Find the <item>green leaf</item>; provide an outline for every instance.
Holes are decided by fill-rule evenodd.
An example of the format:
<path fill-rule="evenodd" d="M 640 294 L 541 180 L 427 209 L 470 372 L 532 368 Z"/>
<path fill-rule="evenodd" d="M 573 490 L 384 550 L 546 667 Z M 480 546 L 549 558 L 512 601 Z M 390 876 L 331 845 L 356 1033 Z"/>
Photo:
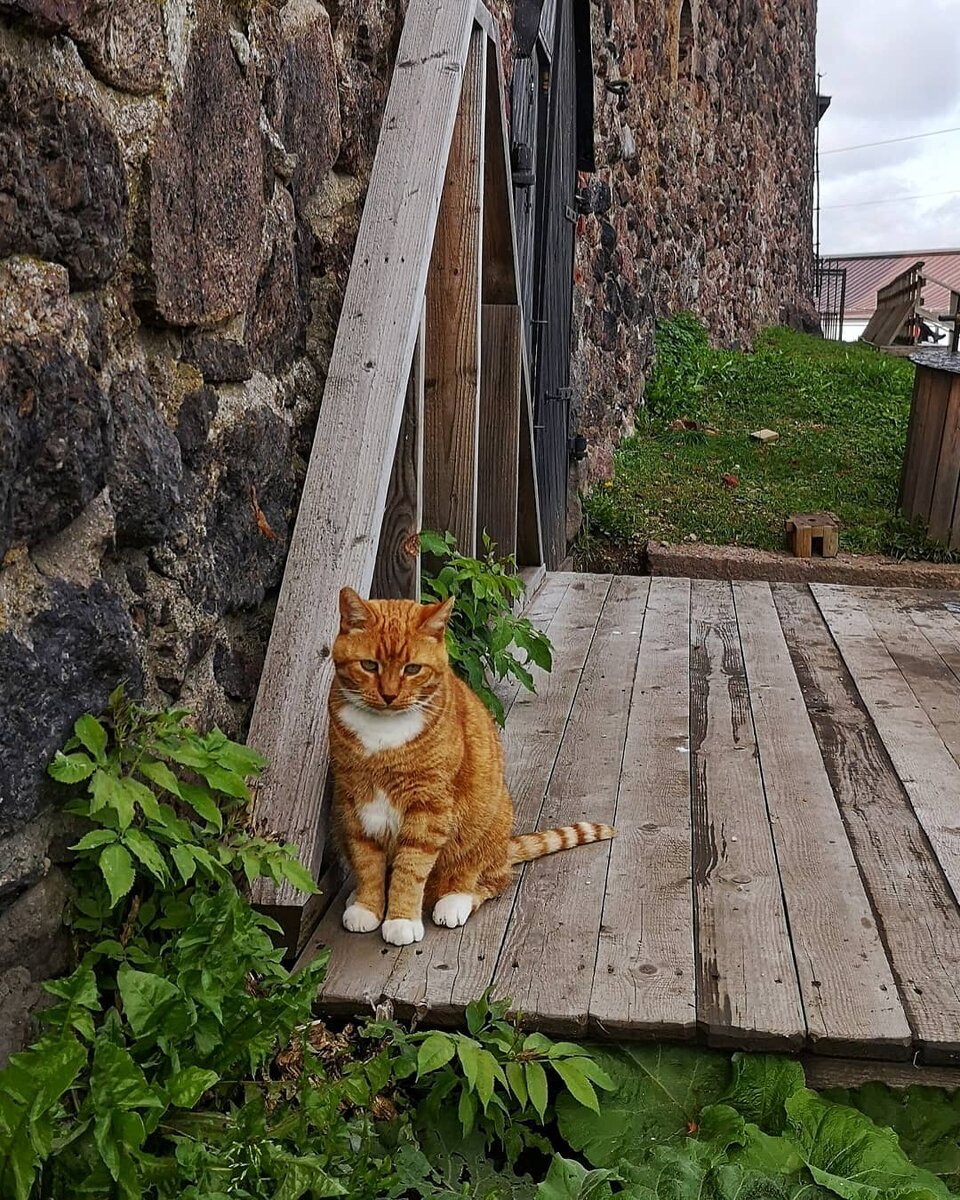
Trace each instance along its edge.
<path fill-rule="evenodd" d="M 123 779 L 123 786 L 132 799 L 140 808 L 143 814 L 149 821 L 161 821 L 160 806 L 156 797 L 150 789 L 140 781 L 126 775 Z"/>
<path fill-rule="evenodd" d="M 53 761 L 48 768 L 48 774 L 57 781 L 66 784 L 74 784 L 90 777 L 95 769 L 95 765 L 88 756 L 82 753 L 74 753 L 67 755 L 58 750 Z"/>
<path fill-rule="evenodd" d="M 150 837 L 141 830 L 131 827 L 125 831 L 122 838 L 123 844 L 141 861 L 161 884 L 169 877 L 165 861 L 156 844 Z"/>
<path fill-rule="evenodd" d="M 476 1042 L 461 1035 L 458 1039 L 457 1046 L 457 1054 L 462 1065 L 468 1086 L 472 1090 L 476 1090 L 479 1062 L 480 1048 Z"/>
<path fill-rule="evenodd" d="M 476 1088 L 478 1097 L 485 1112 L 494 1093 L 495 1082 L 498 1078 L 505 1083 L 505 1079 L 494 1055 L 488 1050 L 482 1049 L 478 1052 L 477 1061 Z"/>
<path fill-rule="evenodd" d="M 117 983 L 125 1015 L 136 1037 L 142 1036 L 162 1022 L 163 1016 L 161 1009 L 172 1000 L 180 996 L 180 992 L 176 985 L 162 976 L 137 970 L 125 964 L 118 970 Z"/>
<path fill-rule="evenodd" d="M 604 1101 L 600 1116 L 563 1094 L 556 1104 L 560 1131 L 572 1148 L 583 1153 L 592 1166 L 613 1167 L 625 1159 L 639 1163 L 647 1152 L 652 1139 L 663 1140 L 685 1134 L 690 1124 L 696 1124 L 701 1108 L 720 1100 L 729 1087 L 730 1071 L 728 1057 L 714 1052 L 680 1047 L 631 1045 L 609 1050 L 597 1048 L 592 1057 L 612 1080 L 615 1090 Z"/>
<path fill-rule="evenodd" d="M 98 769 L 94 773 L 90 787 L 92 798 L 90 808 L 91 812 L 97 812 L 107 808 L 116 813 L 118 824 L 121 830 L 127 828 L 133 820 L 134 812 L 134 797 L 131 791 L 124 786 L 125 781 L 107 771 Z"/>
<path fill-rule="evenodd" d="M 108 739 L 107 732 L 99 720 L 89 713 L 78 718 L 74 725 L 74 732 L 80 743 L 86 747 L 100 765 L 105 762 L 105 751 Z"/>
<path fill-rule="evenodd" d="M 542 1122 L 544 1119 L 548 1101 L 548 1087 L 546 1073 L 540 1062 L 532 1061 L 526 1063 L 524 1067 L 525 1081 L 530 1101 Z"/>
<path fill-rule="evenodd" d="M 456 1043 L 454 1037 L 441 1033 L 431 1033 L 420 1045 L 417 1058 L 417 1078 L 439 1069 L 451 1060 L 456 1052 Z"/>
<path fill-rule="evenodd" d="M 227 740 L 223 745 L 212 751 L 213 756 L 221 767 L 233 772 L 242 778 L 258 775 L 266 764 L 266 760 L 252 748 Z"/>
<path fill-rule="evenodd" d="M 320 890 L 312 876 L 295 857 L 284 857 L 280 863 L 280 869 L 284 877 L 299 891 L 308 895 L 320 895 Z"/>
<path fill-rule="evenodd" d="M 437 558 L 445 558 L 450 548 L 445 538 L 429 530 L 421 530 L 419 536 L 421 549 L 424 554 L 431 555 Z"/>
<path fill-rule="evenodd" d="M 222 793 L 241 800 L 249 800 L 249 791 L 243 779 L 236 773 L 217 765 L 210 765 L 199 769 L 209 786 Z"/>
<path fill-rule="evenodd" d="M 95 1111 L 100 1114 L 109 1112 L 113 1109 L 129 1110 L 142 1109 L 165 1109 L 166 1102 L 158 1091 L 148 1083 L 141 1069 L 125 1049 L 101 1037 L 96 1046 L 90 1082 L 91 1100 Z"/>
<path fill-rule="evenodd" d="M 159 760 L 144 759 L 138 765 L 139 772 L 155 784 L 176 797 L 181 799 L 180 783 L 167 764 Z"/>
<path fill-rule="evenodd" d="M 614 1195 L 609 1182 L 618 1179 L 617 1172 L 610 1170 L 589 1170 L 575 1160 L 565 1158 L 557 1153 L 551 1162 L 546 1178 L 537 1188 L 535 1200 L 607 1200 Z"/>
<path fill-rule="evenodd" d="M 135 880 L 135 874 L 130 854 L 122 845 L 115 843 L 104 848 L 99 857 L 99 866 L 109 890 L 111 898 L 111 907 L 113 907 L 129 893 Z"/>
<path fill-rule="evenodd" d="M 188 883 L 196 871 L 197 863 L 190 847 L 177 845 L 172 847 L 170 852 L 179 873 L 184 883 Z"/>
<path fill-rule="evenodd" d="M 79 852 L 89 850 L 118 841 L 118 834 L 115 830 L 107 829 L 96 829 L 87 833 L 76 843 L 69 848 Z"/>
<path fill-rule="evenodd" d="M 521 1107 L 525 1108 L 528 1102 L 528 1093 L 525 1080 L 523 1064 L 516 1061 L 511 1061 L 505 1064 L 505 1074 L 510 1088 Z"/>
<path fill-rule="evenodd" d="M 599 1115 L 600 1109 L 596 1094 L 590 1081 L 574 1059 L 556 1059 L 551 1061 L 551 1065 L 563 1081 L 570 1095 L 579 1103 Z"/>
<path fill-rule="evenodd" d="M 464 1137 L 469 1136 L 475 1125 L 477 1109 L 477 1102 L 475 1096 L 466 1086 L 462 1086 L 458 1106 L 458 1113 Z"/>
<path fill-rule="evenodd" d="M 168 1082 L 166 1090 L 171 1104 L 177 1107 L 191 1109 L 196 1105 L 202 1095 L 220 1080 L 216 1072 L 195 1066 L 190 1066 L 176 1073 Z"/>
<path fill-rule="evenodd" d="M 879 1128 L 865 1115 L 849 1108 L 833 1104 L 806 1088 L 793 1093 L 785 1102 L 789 1124 L 806 1164 L 816 1182 L 846 1200 L 878 1200 L 896 1195 L 898 1200 L 949 1199 L 950 1193 L 936 1176 L 915 1166 L 903 1153 L 893 1130 Z"/>
<path fill-rule="evenodd" d="M 786 1100 L 805 1085 L 804 1070 L 798 1062 L 781 1056 L 737 1053 L 732 1057 L 733 1083 L 725 1101 L 745 1118 L 770 1134 L 780 1134 L 786 1126 Z"/>
<path fill-rule="evenodd" d="M 181 783 L 180 790 L 182 798 L 187 801 L 200 818 L 221 832 L 223 820 L 219 807 L 207 788 L 199 785 L 185 783 Z"/>

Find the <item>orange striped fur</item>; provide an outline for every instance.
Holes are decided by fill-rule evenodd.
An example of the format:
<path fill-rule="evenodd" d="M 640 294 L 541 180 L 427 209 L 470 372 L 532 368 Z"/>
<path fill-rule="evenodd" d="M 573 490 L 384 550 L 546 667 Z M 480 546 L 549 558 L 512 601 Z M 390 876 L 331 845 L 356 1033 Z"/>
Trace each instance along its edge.
<path fill-rule="evenodd" d="M 444 636 L 453 601 L 427 606 L 408 601 L 365 601 L 348 588 L 340 596 L 341 629 L 332 649 L 336 674 L 329 698 L 331 755 L 334 777 L 334 830 L 356 885 L 342 919 L 346 928 L 363 933 L 380 927 L 384 941 L 399 945 L 421 940 L 425 905 L 438 925 L 461 926 L 478 906 L 508 886 L 513 865 L 564 849 L 614 837 L 612 827 L 586 822 L 512 838 L 513 804 L 504 779 L 503 754 L 496 726 L 481 700 L 450 670 Z"/>

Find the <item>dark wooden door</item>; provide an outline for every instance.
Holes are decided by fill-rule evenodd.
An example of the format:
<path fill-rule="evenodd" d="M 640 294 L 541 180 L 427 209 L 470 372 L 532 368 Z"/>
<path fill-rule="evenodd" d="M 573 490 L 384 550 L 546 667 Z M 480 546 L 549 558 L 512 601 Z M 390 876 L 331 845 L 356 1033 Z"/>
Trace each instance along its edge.
<path fill-rule="evenodd" d="M 512 89 L 515 194 L 524 309 L 533 382 L 535 438 L 544 554 L 548 569 L 556 569 L 566 556 L 566 516 L 570 391 L 570 356 L 577 149 L 577 123 L 573 0 L 547 0 L 538 38 L 528 57 L 516 61 Z"/>

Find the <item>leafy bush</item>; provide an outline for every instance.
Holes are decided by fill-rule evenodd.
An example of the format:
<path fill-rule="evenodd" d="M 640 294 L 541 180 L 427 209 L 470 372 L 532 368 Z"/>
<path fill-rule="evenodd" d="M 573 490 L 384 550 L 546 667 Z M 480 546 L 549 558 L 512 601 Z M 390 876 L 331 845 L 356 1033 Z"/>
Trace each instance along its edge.
<path fill-rule="evenodd" d="M 551 644 L 545 633 L 535 629 L 528 619 L 514 615 L 513 605 L 524 593 L 513 557 L 497 558 L 493 544 L 487 535 L 483 534 L 484 558 L 476 559 L 459 554 L 453 534 L 422 531 L 420 535 L 421 548 L 440 564 L 436 574 L 423 573 L 422 600 L 432 602 L 456 596 L 456 604 L 447 630 L 447 646 L 453 670 L 471 686 L 501 725 L 505 719 L 503 705 L 491 686 L 491 681 L 512 677 L 528 690 L 536 691 L 529 663 L 549 671 L 552 665 Z M 523 660 L 511 650 L 514 646 L 523 653 Z"/>

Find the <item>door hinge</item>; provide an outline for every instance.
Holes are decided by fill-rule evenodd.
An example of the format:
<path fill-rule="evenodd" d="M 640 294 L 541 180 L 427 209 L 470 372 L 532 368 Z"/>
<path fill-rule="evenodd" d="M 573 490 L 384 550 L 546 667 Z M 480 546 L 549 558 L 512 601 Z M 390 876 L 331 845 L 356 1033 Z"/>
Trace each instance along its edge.
<path fill-rule="evenodd" d="M 577 219 L 577 214 L 573 207 L 567 205 L 565 206 L 564 215 L 566 220 L 572 223 L 576 223 Z"/>
<path fill-rule="evenodd" d="M 555 402 L 569 402 L 573 396 L 573 389 L 569 387 L 547 391 L 544 396 L 544 400 Z"/>

